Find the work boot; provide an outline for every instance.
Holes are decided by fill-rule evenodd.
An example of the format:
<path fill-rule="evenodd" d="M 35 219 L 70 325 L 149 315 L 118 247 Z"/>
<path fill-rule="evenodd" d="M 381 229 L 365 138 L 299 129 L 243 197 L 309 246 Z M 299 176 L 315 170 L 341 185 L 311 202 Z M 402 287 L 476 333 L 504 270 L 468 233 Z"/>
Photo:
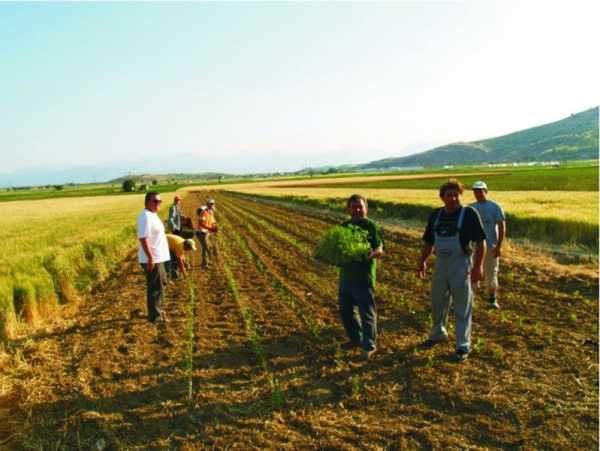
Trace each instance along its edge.
<path fill-rule="evenodd" d="M 363 351 L 361 355 L 361 360 L 363 361 L 367 361 L 371 359 L 376 352 L 376 348 L 368 351 L 364 350 Z"/>
<path fill-rule="evenodd" d="M 468 348 L 459 348 L 456 352 L 455 357 L 458 362 L 461 362 L 467 359 L 469 355 L 470 351 Z"/>
<path fill-rule="evenodd" d="M 340 348 L 344 350 L 350 350 L 361 346 L 361 344 L 359 341 L 355 341 L 351 340 L 340 345 Z"/>

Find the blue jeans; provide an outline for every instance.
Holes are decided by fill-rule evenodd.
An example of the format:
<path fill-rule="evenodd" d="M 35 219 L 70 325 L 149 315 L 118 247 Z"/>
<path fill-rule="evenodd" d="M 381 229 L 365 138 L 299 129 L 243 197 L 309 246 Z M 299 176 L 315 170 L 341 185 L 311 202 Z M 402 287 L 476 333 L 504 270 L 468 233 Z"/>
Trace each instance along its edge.
<path fill-rule="evenodd" d="M 354 342 L 362 344 L 363 350 L 370 351 L 376 349 L 377 319 L 374 295 L 372 287 L 366 286 L 361 287 L 343 286 L 339 286 L 339 308 L 343 324 L 349 339 Z"/>

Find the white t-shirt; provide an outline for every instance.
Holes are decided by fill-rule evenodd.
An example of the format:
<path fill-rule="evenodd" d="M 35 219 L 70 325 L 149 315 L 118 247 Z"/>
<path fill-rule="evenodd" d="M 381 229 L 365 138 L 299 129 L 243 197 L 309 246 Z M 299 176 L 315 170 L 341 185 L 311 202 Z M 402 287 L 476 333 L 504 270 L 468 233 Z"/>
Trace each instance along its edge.
<path fill-rule="evenodd" d="M 169 261 L 170 257 L 168 245 L 163 224 L 158 215 L 144 208 L 137 218 L 138 252 L 138 261 L 141 263 L 148 263 L 148 258 L 139 240 L 141 238 L 148 238 L 148 246 L 155 263 L 159 263 Z"/>
<path fill-rule="evenodd" d="M 503 210 L 500 205 L 495 202 L 487 199 L 485 202 L 475 202 L 469 205 L 477 210 L 481 218 L 485 230 L 487 245 L 490 246 L 494 246 L 498 240 L 497 224 L 505 220 L 505 216 Z"/>

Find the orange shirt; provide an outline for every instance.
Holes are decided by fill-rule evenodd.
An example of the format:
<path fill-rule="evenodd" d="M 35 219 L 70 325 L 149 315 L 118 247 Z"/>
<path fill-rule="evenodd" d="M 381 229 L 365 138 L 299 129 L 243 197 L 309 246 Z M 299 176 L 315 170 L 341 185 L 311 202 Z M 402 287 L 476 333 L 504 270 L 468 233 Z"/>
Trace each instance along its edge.
<path fill-rule="evenodd" d="M 214 212 L 209 209 L 202 211 L 199 217 L 198 224 L 198 229 L 204 233 L 208 233 L 215 227 L 216 223 L 214 216 Z"/>

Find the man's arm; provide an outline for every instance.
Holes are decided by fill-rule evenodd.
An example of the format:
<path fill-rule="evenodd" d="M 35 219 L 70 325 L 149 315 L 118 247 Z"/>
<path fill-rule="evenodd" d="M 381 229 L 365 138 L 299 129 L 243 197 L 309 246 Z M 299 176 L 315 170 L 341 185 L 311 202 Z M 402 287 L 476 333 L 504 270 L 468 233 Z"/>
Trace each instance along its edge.
<path fill-rule="evenodd" d="M 475 283 L 483 279 L 483 261 L 485 256 L 486 250 L 486 244 L 485 240 L 476 242 L 475 247 L 473 268 L 471 272 L 471 282 Z"/>
<path fill-rule="evenodd" d="M 418 270 L 418 276 L 422 279 L 426 278 L 427 266 L 427 261 L 431 255 L 433 251 L 433 244 L 425 243 L 422 249 Z"/>
<path fill-rule="evenodd" d="M 185 257 L 183 256 L 179 257 L 177 257 L 179 270 L 183 275 L 183 276 L 187 277 L 187 271 L 185 261 Z"/>
<path fill-rule="evenodd" d="M 174 205 L 173 205 L 169 208 L 168 217 L 168 223 L 171 230 L 174 230 Z"/>
<path fill-rule="evenodd" d="M 148 262 L 146 263 L 146 267 L 149 272 L 153 271 L 154 265 L 154 260 L 148 244 L 148 239 L 149 238 L 145 237 L 139 239 L 140 242 L 143 250 L 146 254 L 148 259 Z"/>
<path fill-rule="evenodd" d="M 496 244 L 493 250 L 494 256 L 495 258 L 499 258 L 501 255 L 501 247 L 504 239 L 506 235 L 506 221 L 502 221 L 498 222 L 498 239 Z"/>

